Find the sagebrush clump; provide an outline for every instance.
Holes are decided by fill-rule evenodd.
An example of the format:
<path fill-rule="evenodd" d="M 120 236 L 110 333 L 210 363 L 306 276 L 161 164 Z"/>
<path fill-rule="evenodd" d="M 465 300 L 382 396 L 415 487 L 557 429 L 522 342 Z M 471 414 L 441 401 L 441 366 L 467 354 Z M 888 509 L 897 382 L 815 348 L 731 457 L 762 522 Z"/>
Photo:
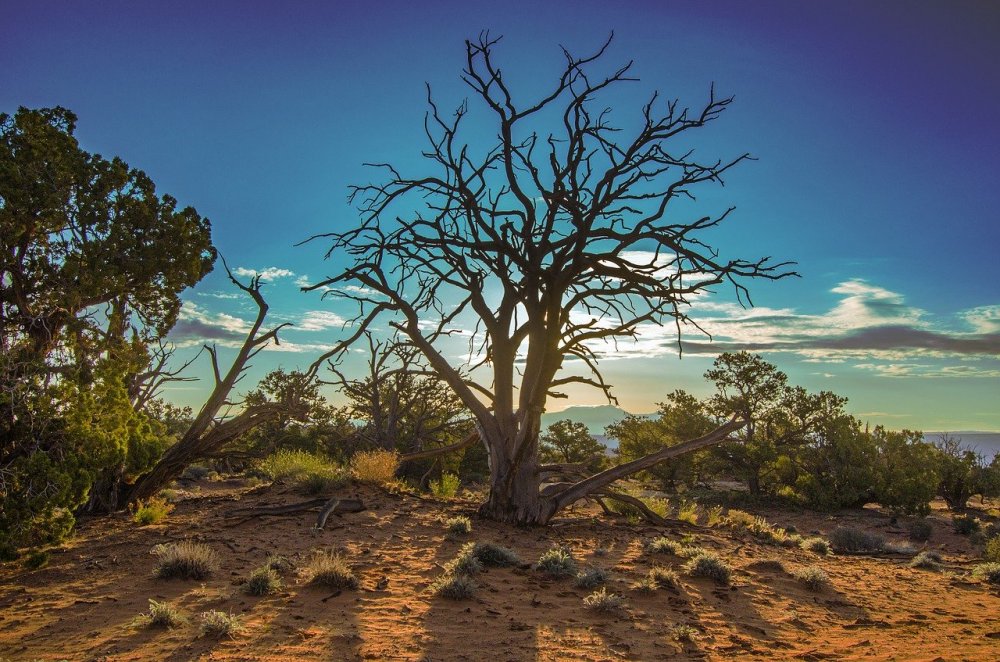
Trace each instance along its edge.
<path fill-rule="evenodd" d="M 665 554 L 679 556 L 682 548 L 680 544 L 665 537 L 657 537 L 646 543 L 644 548 L 647 553 L 654 554 Z"/>
<path fill-rule="evenodd" d="M 717 583 L 723 585 L 728 585 L 731 579 L 732 570 L 730 566 L 716 554 L 711 552 L 702 552 L 689 560 L 684 567 L 687 572 L 693 576 L 705 577 L 713 580 Z"/>
<path fill-rule="evenodd" d="M 207 545 L 190 541 L 183 541 L 178 543 L 162 545 L 156 545 L 152 550 L 152 554 L 158 559 L 153 573 L 159 578 L 183 578 L 200 580 L 206 578 L 219 567 L 219 559 L 217 553 Z"/>
<path fill-rule="evenodd" d="M 607 582 L 608 578 L 608 574 L 603 568 L 591 568 L 579 573 L 574 580 L 574 584 L 576 587 L 588 589 L 597 587 Z"/>
<path fill-rule="evenodd" d="M 201 620 L 200 631 L 205 635 L 218 637 L 225 636 L 231 636 L 242 631 L 244 627 L 239 616 L 230 614 L 217 610 L 209 610 L 201 614 Z"/>
<path fill-rule="evenodd" d="M 807 551 L 810 551 L 823 556 L 827 555 L 831 553 L 831 547 L 829 541 L 820 537 L 810 537 L 802 540 L 800 544 L 801 548 Z"/>
<path fill-rule="evenodd" d="M 138 623 L 147 627 L 163 627 L 170 628 L 179 626 L 186 622 L 179 609 L 167 602 L 159 602 L 149 598 L 149 612 L 138 617 Z"/>
<path fill-rule="evenodd" d="M 430 590 L 434 593 L 442 597 L 456 600 L 472 598 L 477 587 L 475 583 L 469 576 L 463 574 L 445 574 L 440 577 L 430 586 Z"/>
<path fill-rule="evenodd" d="M 347 476 L 343 469 L 333 462 L 323 456 L 299 450 L 280 450 L 261 461 L 258 467 L 259 471 L 272 480 L 285 482 L 298 487 L 311 494 L 318 494 L 328 492 L 341 486 L 346 482 Z"/>
<path fill-rule="evenodd" d="M 472 531 L 472 523 L 469 517 L 463 516 L 458 516 L 444 520 L 444 524 L 449 535 L 455 537 L 464 536 L 470 534 Z"/>
<path fill-rule="evenodd" d="M 994 584 L 1000 584 L 1000 563 L 994 562 L 977 565 L 972 572 L 972 577 Z"/>
<path fill-rule="evenodd" d="M 927 550 L 919 553 L 908 565 L 912 568 L 917 568 L 935 570 L 939 570 L 942 566 L 942 556 L 936 551 Z"/>
<path fill-rule="evenodd" d="M 677 574 L 674 570 L 658 566 L 649 570 L 647 574 L 640 580 L 632 584 L 632 589 L 647 593 L 651 593 L 661 589 L 675 589 L 679 584 L 679 578 Z"/>
<path fill-rule="evenodd" d="M 879 552 L 884 550 L 886 542 L 884 536 L 853 527 L 837 527 L 830 535 L 830 543 L 834 550 L 840 552 Z"/>
<path fill-rule="evenodd" d="M 989 562 L 1000 562 L 1000 534 L 989 539 L 986 543 L 983 553 L 983 560 Z"/>
<path fill-rule="evenodd" d="M 933 531 L 931 523 L 925 519 L 916 519 L 909 524 L 908 529 L 908 535 L 911 540 L 918 542 L 925 542 L 929 540 Z"/>
<path fill-rule="evenodd" d="M 793 574 L 794 578 L 802 583 L 809 589 L 813 591 L 820 591 L 823 587 L 829 583 L 829 578 L 826 572 L 818 566 L 810 566 L 796 570 Z"/>
<path fill-rule="evenodd" d="M 981 527 L 981 523 L 979 519 L 975 518 L 970 515 L 956 515 L 952 517 L 953 526 L 955 531 L 961 535 L 970 535 L 979 531 Z"/>
<path fill-rule="evenodd" d="M 484 567 L 484 563 L 475 555 L 475 543 L 470 542 L 462 547 L 455 559 L 446 564 L 444 567 L 445 572 L 449 574 L 458 574 L 470 576 L 480 573 Z"/>
<path fill-rule="evenodd" d="M 316 553 L 305 568 L 305 573 L 308 583 L 322 586 L 332 589 L 356 589 L 359 583 L 347 561 L 341 555 L 334 553 L 321 552 Z"/>
<path fill-rule="evenodd" d="M 571 553 L 568 549 L 558 546 L 554 546 L 542 554 L 535 566 L 535 569 L 555 578 L 561 578 L 574 576 L 577 572 L 577 565 Z"/>
<path fill-rule="evenodd" d="M 476 542 L 473 548 L 473 553 L 475 557 L 481 561 L 484 565 L 494 567 L 505 567 L 517 565 L 521 563 L 520 559 L 515 552 L 507 548 L 492 542 Z"/>

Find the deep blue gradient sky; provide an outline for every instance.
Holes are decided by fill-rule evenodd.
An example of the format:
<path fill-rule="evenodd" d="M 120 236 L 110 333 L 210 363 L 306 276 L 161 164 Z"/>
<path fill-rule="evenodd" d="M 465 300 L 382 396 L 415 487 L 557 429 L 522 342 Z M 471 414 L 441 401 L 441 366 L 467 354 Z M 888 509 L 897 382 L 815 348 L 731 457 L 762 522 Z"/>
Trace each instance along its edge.
<path fill-rule="evenodd" d="M 147 172 L 159 187 L 212 219 L 216 243 L 232 265 L 248 269 L 276 268 L 268 294 L 277 317 L 300 322 L 287 336 L 293 351 L 265 353 L 256 370 L 304 365 L 342 332 L 334 322 L 351 311 L 297 292 L 296 279 L 316 279 L 335 270 L 320 259 L 324 245 L 293 246 L 309 235 L 349 227 L 358 217 L 345 200 L 347 184 L 369 181 L 364 161 L 391 161 L 405 168 L 419 168 L 426 80 L 443 108 L 455 107 L 467 94 L 459 82 L 464 40 L 485 28 L 505 37 L 496 54 L 510 86 L 525 99 L 547 90 L 562 65 L 559 44 L 578 54 L 593 50 L 614 30 L 607 67 L 633 58 L 640 81 L 618 92 L 612 102 L 625 126 L 654 88 L 695 106 L 704 99 L 710 83 L 737 100 L 721 120 L 697 137 L 698 152 L 725 157 L 748 151 L 759 159 L 733 170 L 724 189 L 708 191 L 699 200 L 711 210 L 737 205 L 732 221 L 711 236 L 726 255 L 768 255 L 797 261 L 803 278 L 754 286 L 755 312 L 738 311 L 726 292 L 701 310 L 717 342 L 705 348 L 700 337 L 679 362 L 669 334 L 650 331 L 637 347 L 608 356 L 607 372 L 627 410 L 647 411 L 673 387 L 708 392 L 700 377 L 716 352 L 741 347 L 762 352 L 804 386 L 847 394 L 853 412 L 891 427 L 1000 430 L 1000 6 L 992 2 L 369 2 L 170 2 L 3 2 L 0 28 L 0 111 L 62 104 L 79 114 L 78 136 L 86 149 L 123 158 Z M 198 344 L 195 330 L 225 343 L 233 341 L 249 311 L 217 272 L 191 293 L 178 341 Z M 199 390 L 175 390 L 169 397 L 195 403 Z M 578 392 L 573 403 L 598 404 L 599 393 Z"/>

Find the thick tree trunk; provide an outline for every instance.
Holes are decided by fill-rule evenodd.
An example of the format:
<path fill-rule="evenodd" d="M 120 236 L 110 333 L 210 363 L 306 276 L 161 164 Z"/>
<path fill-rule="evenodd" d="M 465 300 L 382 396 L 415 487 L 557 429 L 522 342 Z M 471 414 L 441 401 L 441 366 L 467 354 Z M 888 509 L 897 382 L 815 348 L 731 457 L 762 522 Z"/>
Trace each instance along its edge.
<path fill-rule="evenodd" d="M 501 471 L 492 471 L 489 498 L 480 508 L 479 512 L 481 516 L 498 521 L 521 525 L 545 525 L 556 511 L 551 499 L 540 497 L 540 480 L 536 465 L 524 462 L 519 468 L 505 472 Z"/>

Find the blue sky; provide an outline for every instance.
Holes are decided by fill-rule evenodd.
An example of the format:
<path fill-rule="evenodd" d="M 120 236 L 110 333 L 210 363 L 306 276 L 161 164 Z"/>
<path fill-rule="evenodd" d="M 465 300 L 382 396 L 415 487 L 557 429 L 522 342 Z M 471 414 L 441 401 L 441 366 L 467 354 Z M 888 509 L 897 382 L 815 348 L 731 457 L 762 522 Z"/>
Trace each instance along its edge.
<path fill-rule="evenodd" d="M 722 119 L 697 137 L 698 153 L 725 157 L 748 151 L 758 158 L 733 170 L 725 188 L 707 192 L 698 201 L 715 212 L 733 203 L 737 212 L 711 238 L 724 254 L 795 259 L 803 278 L 753 285 L 754 310 L 739 309 L 728 292 L 699 301 L 694 309 L 715 342 L 691 334 L 680 361 L 670 331 L 648 327 L 635 347 L 606 348 L 604 369 L 626 410 L 647 411 L 674 387 L 708 394 L 701 375 L 719 350 L 758 350 L 809 389 L 830 389 L 851 398 L 851 410 L 874 423 L 929 430 L 1000 429 L 1000 76 L 1000 10 L 991 2 L 562 2 L 28 3 L 3 1 L 0 29 L 0 111 L 62 104 L 79 114 L 78 137 L 87 150 L 118 156 L 147 172 L 160 188 L 212 219 L 215 242 L 234 268 L 267 272 L 274 320 L 295 322 L 282 349 L 261 354 L 253 369 L 256 376 L 273 367 L 302 367 L 343 333 L 341 323 L 352 311 L 343 303 L 299 293 L 297 285 L 333 273 L 321 243 L 294 246 L 313 234 L 351 227 L 358 217 L 346 201 L 348 184 L 370 181 L 365 161 L 391 161 L 405 168 L 419 168 L 426 81 L 443 107 L 456 107 L 467 95 L 459 80 L 464 40 L 486 29 L 505 37 L 496 54 L 513 89 L 527 99 L 545 90 L 561 67 L 560 44 L 577 53 L 592 51 L 614 30 L 607 66 L 633 59 L 641 81 L 621 90 L 613 104 L 625 124 L 653 89 L 697 106 L 712 84 L 737 99 Z M 193 347 L 208 339 L 233 344 L 252 312 L 218 271 L 184 297 L 187 303 L 174 340 Z M 184 383 L 167 395 L 178 402 L 197 403 L 201 386 Z M 600 393 L 581 391 L 553 406 L 601 403 Z"/>

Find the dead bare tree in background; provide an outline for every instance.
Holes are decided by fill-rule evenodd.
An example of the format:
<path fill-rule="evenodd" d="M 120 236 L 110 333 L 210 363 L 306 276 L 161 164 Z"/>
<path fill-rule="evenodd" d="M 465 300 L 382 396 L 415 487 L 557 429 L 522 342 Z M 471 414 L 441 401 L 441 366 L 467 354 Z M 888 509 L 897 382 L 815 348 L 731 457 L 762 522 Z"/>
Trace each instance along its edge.
<path fill-rule="evenodd" d="M 678 140 L 714 121 L 733 101 L 710 94 L 705 106 L 694 112 L 654 95 L 641 109 L 640 124 L 630 137 L 611 122 L 611 110 L 594 108 L 598 96 L 630 79 L 631 62 L 600 79 L 586 72 L 604 53 L 611 39 L 594 55 L 579 59 L 564 51 L 566 63 L 552 91 L 528 104 L 518 103 L 492 56 L 498 40 L 485 35 L 466 43 L 466 65 L 462 78 L 495 124 L 497 140 L 492 145 L 466 144 L 460 133 L 470 109 L 466 102 L 450 118 L 441 114 L 429 91 L 426 122 L 428 171 L 409 177 L 390 164 L 376 164 L 386 175 L 383 183 L 353 187 L 351 197 L 362 213 L 359 228 L 320 236 L 333 242 L 327 254 L 350 262 L 339 274 L 305 289 L 328 288 L 360 305 L 354 333 L 320 361 L 345 351 L 380 319 L 416 349 L 470 410 L 490 454 L 491 492 L 480 513 L 502 521 L 541 524 L 577 500 L 602 493 L 614 481 L 681 454 L 722 441 L 745 423 L 735 418 L 708 435 L 580 480 L 541 487 L 538 441 L 541 417 L 549 397 L 560 397 L 559 388 L 573 383 L 592 386 L 614 399 L 601 373 L 595 344 L 635 338 L 640 325 L 695 325 L 686 312 L 691 298 L 728 282 L 742 301 L 749 301 L 743 279 L 786 277 L 788 263 L 772 264 L 769 258 L 724 260 L 704 239 L 704 232 L 719 225 L 733 209 L 712 215 L 679 208 L 678 201 L 694 201 L 692 190 L 700 184 L 721 184 L 724 173 L 749 156 L 744 154 L 731 160 L 701 161 Z M 448 338 L 471 317 L 473 359 L 455 366 Z M 542 135 L 530 123 L 555 120 L 558 129 Z M 566 360 L 585 367 L 584 375 L 565 372 Z"/>

